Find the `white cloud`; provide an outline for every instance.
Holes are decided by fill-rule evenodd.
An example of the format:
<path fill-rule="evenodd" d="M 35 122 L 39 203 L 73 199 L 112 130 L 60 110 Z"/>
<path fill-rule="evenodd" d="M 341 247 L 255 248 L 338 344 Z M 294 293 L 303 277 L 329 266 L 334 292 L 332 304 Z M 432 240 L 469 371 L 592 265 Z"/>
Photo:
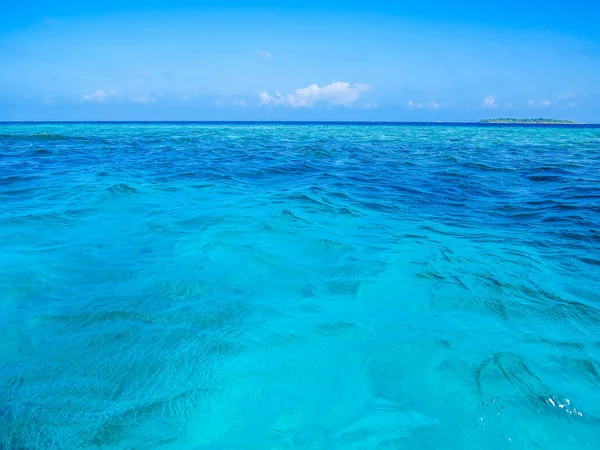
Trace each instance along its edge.
<path fill-rule="evenodd" d="M 85 95 L 84 94 L 82 98 L 87 101 L 91 101 L 102 102 L 109 96 L 117 93 L 114 91 L 109 91 L 108 93 L 103 90 L 98 90 L 91 94 Z"/>
<path fill-rule="evenodd" d="M 274 97 L 265 92 L 260 93 L 260 103 L 263 105 L 285 105 L 287 101 L 285 97 L 281 95 L 277 90 Z"/>
<path fill-rule="evenodd" d="M 240 107 L 244 108 L 248 106 L 248 102 L 244 99 L 240 98 L 226 98 L 224 99 L 218 99 L 214 101 L 214 105 L 217 107 Z"/>
<path fill-rule="evenodd" d="M 565 106 L 569 108 L 573 108 L 578 106 L 581 104 L 576 100 L 578 100 L 576 95 L 572 93 L 564 93 L 556 96 L 556 100 L 557 100 L 556 104 L 559 106 Z"/>
<path fill-rule="evenodd" d="M 191 97 L 184 95 L 179 98 L 180 101 L 184 101 L 185 102 L 191 101 Z"/>
<path fill-rule="evenodd" d="M 268 59 L 273 59 L 273 55 L 268 51 L 264 50 L 255 50 L 255 54 L 263 58 Z"/>
<path fill-rule="evenodd" d="M 495 97 L 490 95 L 484 98 L 483 103 L 484 107 L 489 108 L 497 108 L 498 106 L 496 103 L 496 99 Z"/>
<path fill-rule="evenodd" d="M 157 101 L 156 99 L 147 94 L 141 95 L 143 96 L 131 98 L 132 103 L 133 102 L 142 103 L 152 103 Z"/>
<path fill-rule="evenodd" d="M 363 103 L 363 104 L 359 106 L 364 109 L 375 109 L 379 107 L 379 103 L 378 102 L 374 102 L 372 103 Z"/>
<path fill-rule="evenodd" d="M 49 96 L 48 96 L 44 98 L 43 101 L 46 104 L 53 104 L 54 102 L 54 98 Z"/>
<path fill-rule="evenodd" d="M 575 95 L 572 93 L 563 93 L 565 94 L 560 94 L 556 96 L 557 99 L 562 100 L 566 100 L 575 98 Z"/>
<path fill-rule="evenodd" d="M 352 107 L 354 103 L 359 97 L 363 93 L 370 90 L 370 86 L 363 84 L 353 84 L 346 82 L 335 82 L 328 85 L 320 87 L 314 84 L 307 87 L 298 89 L 292 94 L 283 95 L 278 92 L 273 96 L 264 91 L 260 95 L 260 101 L 261 105 L 274 106 L 307 107 L 312 107 L 316 104 L 321 102 L 331 106 L 339 106 Z"/>
<path fill-rule="evenodd" d="M 430 109 L 434 110 L 440 108 L 440 106 L 436 101 L 432 100 L 426 103 L 415 103 L 414 101 L 410 100 L 407 103 L 407 107 L 409 110 L 422 109 Z"/>
<path fill-rule="evenodd" d="M 531 107 L 548 107 L 552 105 L 551 101 L 547 99 L 536 100 L 532 99 L 527 102 L 527 104 Z"/>

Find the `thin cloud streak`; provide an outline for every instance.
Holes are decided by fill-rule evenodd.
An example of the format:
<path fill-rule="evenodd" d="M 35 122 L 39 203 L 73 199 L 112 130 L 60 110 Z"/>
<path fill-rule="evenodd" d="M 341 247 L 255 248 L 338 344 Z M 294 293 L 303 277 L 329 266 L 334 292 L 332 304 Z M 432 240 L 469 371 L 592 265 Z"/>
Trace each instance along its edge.
<path fill-rule="evenodd" d="M 255 54 L 265 59 L 273 59 L 273 55 L 268 51 L 264 50 L 255 50 Z"/>
<path fill-rule="evenodd" d="M 105 101 L 108 96 L 113 95 L 117 92 L 113 91 L 109 91 L 108 93 L 103 90 L 98 90 L 94 92 L 95 93 L 84 95 L 82 96 L 83 100 L 90 101 L 102 102 Z"/>

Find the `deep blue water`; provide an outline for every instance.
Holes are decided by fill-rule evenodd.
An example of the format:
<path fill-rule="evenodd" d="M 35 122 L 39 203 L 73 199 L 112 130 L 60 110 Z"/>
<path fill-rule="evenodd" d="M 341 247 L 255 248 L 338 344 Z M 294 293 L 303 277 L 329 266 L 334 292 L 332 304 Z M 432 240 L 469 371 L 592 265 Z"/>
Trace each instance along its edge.
<path fill-rule="evenodd" d="M 424 125 L 264 124 L 2 124 L 0 136 L 0 449 L 599 449 L 600 432 L 600 128 Z"/>

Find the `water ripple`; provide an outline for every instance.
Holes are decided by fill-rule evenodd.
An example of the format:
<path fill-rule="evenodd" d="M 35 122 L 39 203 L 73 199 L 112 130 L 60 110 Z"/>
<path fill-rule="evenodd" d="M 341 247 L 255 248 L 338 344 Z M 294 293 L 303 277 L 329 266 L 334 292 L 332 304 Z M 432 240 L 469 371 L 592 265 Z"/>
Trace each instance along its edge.
<path fill-rule="evenodd" d="M 600 164 L 600 127 L 404 126 L 391 125 L 173 124 L 0 124 L 0 328 L 0 448 L 167 448 L 171 449 L 396 448 L 450 449 L 561 448 L 595 449 L 600 439 Z"/>

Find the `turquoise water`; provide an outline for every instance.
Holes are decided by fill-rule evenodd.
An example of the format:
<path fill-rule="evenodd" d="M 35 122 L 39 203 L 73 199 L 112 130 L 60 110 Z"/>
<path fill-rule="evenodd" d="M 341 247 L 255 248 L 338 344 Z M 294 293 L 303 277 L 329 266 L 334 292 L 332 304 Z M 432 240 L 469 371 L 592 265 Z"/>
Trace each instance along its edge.
<path fill-rule="evenodd" d="M 0 449 L 598 449 L 600 438 L 600 127 L 552 127 L 228 124 L 4 124 L 0 132 Z"/>

